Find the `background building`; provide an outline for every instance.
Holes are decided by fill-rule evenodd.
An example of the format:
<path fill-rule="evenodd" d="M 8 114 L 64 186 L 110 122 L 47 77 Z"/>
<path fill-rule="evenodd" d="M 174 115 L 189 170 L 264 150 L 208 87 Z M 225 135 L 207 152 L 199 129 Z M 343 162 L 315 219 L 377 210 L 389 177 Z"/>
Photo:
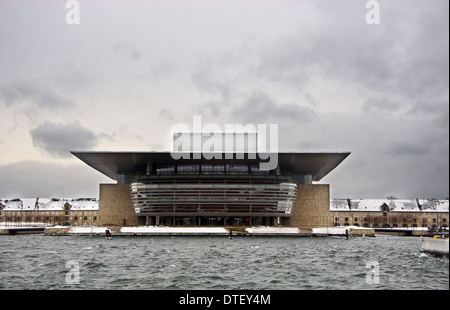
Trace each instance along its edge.
<path fill-rule="evenodd" d="M 349 226 L 347 225 L 379 228 L 414 227 L 448 227 L 449 213 L 449 200 L 427 199 L 388 199 L 332 199 L 330 203 L 331 223 L 335 226 Z"/>
<path fill-rule="evenodd" d="M 94 198 L 63 199 L 55 198 L 50 199 L 44 198 L 33 198 L 29 199 L 25 198 L 16 198 L 12 199 L 0 199 L 0 223 L 7 226 L 26 225 L 24 226 L 39 225 L 65 225 L 88 226 L 96 225 L 99 207 L 98 199 Z"/>

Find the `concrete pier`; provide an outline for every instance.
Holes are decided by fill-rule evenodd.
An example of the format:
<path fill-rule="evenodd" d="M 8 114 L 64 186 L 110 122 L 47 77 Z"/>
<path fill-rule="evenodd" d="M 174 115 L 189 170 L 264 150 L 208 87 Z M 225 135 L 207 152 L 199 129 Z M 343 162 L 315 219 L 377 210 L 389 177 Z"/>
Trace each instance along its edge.
<path fill-rule="evenodd" d="M 45 229 L 45 235 L 106 235 L 107 230 L 111 231 L 112 236 L 231 236 L 295 236 L 300 237 L 323 236 L 346 236 L 346 231 L 349 236 L 375 236 L 374 229 L 354 227 L 331 227 L 306 229 L 302 229 L 295 227 L 274 227 L 268 226 L 246 227 L 239 226 L 221 227 L 186 227 L 180 226 L 176 227 L 170 226 L 144 226 L 128 227 L 106 226 L 104 227 L 51 227 Z"/>
<path fill-rule="evenodd" d="M 335 227 L 330 227 L 312 228 L 312 236 L 360 236 L 375 237 L 375 230 L 372 228 L 366 228 L 354 226 L 339 226 Z"/>
<path fill-rule="evenodd" d="M 449 238 L 422 238 L 422 246 L 420 252 L 430 253 L 431 254 L 439 256 L 449 256 Z"/>
<path fill-rule="evenodd" d="M 26 234 L 35 234 L 44 233 L 45 228 L 43 227 L 11 227 L 3 228 L 4 227 L 0 228 L 0 235 L 7 235 Z"/>

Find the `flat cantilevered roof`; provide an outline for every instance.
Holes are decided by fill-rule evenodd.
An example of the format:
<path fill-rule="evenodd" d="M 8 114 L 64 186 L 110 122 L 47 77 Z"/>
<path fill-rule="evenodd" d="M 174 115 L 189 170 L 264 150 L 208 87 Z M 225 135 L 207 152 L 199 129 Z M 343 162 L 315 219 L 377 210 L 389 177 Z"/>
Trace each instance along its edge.
<path fill-rule="evenodd" d="M 256 153 L 256 159 L 249 159 L 248 154 L 244 154 L 244 159 L 237 159 L 235 153 L 233 159 L 225 159 L 225 153 L 222 153 L 221 159 L 214 158 L 210 159 L 205 159 L 202 155 L 202 159 L 193 159 L 192 152 L 189 159 L 173 159 L 170 152 L 81 152 L 71 151 L 72 154 L 77 157 L 88 165 L 116 181 L 119 174 L 123 174 L 145 172 L 149 167 L 154 171 L 159 168 L 177 164 L 189 165 L 206 164 L 244 164 L 257 165 L 261 162 L 266 162 L 269 160 L 262 160 Z M 281 173 L 305 174 L 311 175 L 313 181 L 319 181 L 341 163 L 351 152 L 296 153 L 298 152 L 278 152 L 278 165 Z"/>

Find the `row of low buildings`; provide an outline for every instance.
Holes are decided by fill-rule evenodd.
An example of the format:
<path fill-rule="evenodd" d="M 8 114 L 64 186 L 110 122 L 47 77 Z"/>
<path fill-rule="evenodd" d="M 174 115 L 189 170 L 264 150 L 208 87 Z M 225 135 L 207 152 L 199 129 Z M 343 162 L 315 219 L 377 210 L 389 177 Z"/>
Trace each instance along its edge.
<path fill-rule="evenodd" d="M 349 226 L 347 225 L 377 228 L 416 227 L 448 227 L 449 215 L 449 200 L 427 199 L 332 199 L 330 202 L 330 212 L 331 218 L 329 223 L 333 226 Z"/>
<path fill-rule="evenodd" d="M 448 227 L 449 215 L 449 200 L 425 199 L 331 199 L 329 209 L 328 220 L 323 221 L 316 226 L 356 226 L 377 228 L 388 227 Z M 32 225 L 36 224 L 86 226 L 95 226 L 105 224 L 100 211 L 99 199 L 94 198 L 61 199 L 55 198 L 50 199 L 44 198 L 23 199 L 16 198 L 12 199 L 0 199 L 0 225 Z M 172 225 L 186 225 L 185 216 L 180 216 L 180 221 L 175 221 Z M 210 223 L 215 226 L 232 225 L 237 223 L 215 222 Z M 249 226 L 244 216 L 240 225 Z M 195 226 L 199 224 L 194 221 L 188 222 L 189 226 Z M 275 221 L 272 225 L 279 225 Z M 158 224 L 167 224 L 162 222 Z"/>
<path fill-rule="evenodd" d="M 61 199 L 57 198 L 48 199 L 46 198 L 35 198 L 23 199 L 15 198 L 13 199 L 0 199 L 0 225 L 26 225 L 63 225 L 86 226 L 93 226 L 97 225 L 99 205 L 98 199 L 94 198 Z"/>

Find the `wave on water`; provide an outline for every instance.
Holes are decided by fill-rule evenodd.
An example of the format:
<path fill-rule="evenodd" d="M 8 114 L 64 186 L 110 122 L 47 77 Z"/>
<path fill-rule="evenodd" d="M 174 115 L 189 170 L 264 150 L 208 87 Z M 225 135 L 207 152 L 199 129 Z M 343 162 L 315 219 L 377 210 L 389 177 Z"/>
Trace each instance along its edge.
<path fill-rule="evenodd" d="M 0 289 L 164 289 L 232 289 L 276 290 L 293 289 L 432 289 L 449 290 L 449 258 L 436 258 L 420 252 L 420 238 L 408 237 L 342 238 L 236 237 L 232 239 L 221 237 L 124 237 L 107 240 L 101 237 L 82 236 L 61 238 L 41 235 L 28 235 L 2 239 L 1 256 Z M 66 276 L 71 272 L 79 272 L 79 284 L 67 283 Z M 77 267 L 66 266 L 67 261 L 76 261 Z"/>

